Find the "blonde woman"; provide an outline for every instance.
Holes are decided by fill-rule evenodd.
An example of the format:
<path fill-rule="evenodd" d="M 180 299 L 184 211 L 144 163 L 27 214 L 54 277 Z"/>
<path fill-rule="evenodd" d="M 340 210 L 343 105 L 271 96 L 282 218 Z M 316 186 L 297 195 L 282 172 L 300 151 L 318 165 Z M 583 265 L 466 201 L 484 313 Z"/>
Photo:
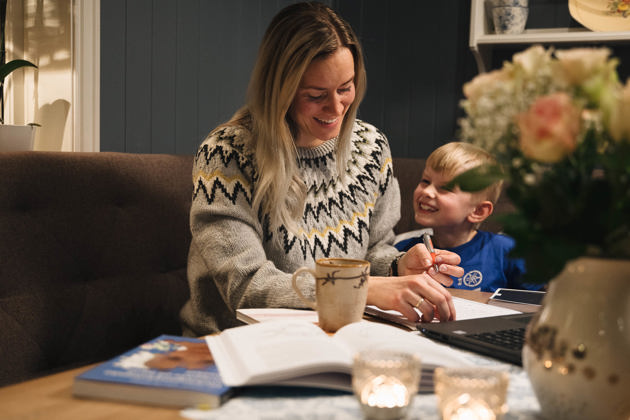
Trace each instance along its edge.
<path fill-rule="evenodd" d="M 436 316 L 443 320 L 455 318 L 451 296 L 443 286 L 452 283 L 450 275 L 460 275 L 459 256 L 446 251 L 439 251 L 440 273 L 432 269 L 430 256 L 424 248 L 403 255 L 392 246 L 394 227 L 400 216 L 400 196 L 397 182 L 392 175 L 390 150 L 385 135 L 371 125 L 356 119 L 357 109 L 366 89 L 366 79 L 361 47 L 350 26 L 328 7 L 319 3 L 298 3 L 286 7 L 274 17 L 264 36 L 250 82 L 246 103 L 228 122 L 213 130 L 197 151 L 193 173 L 194 189 L 190 221 L 192 234 L 188 270 L 191 298 L 181 311 L 184 333 L 198 336 L 238 325 L 235 309 L 246 307 L 304 307 L 291 287 L 291 273 L 302 266 L 313 266 L 316 258 L 343 257 L 366 259 L 372 263 L 367 302 L 385 309 L 396 309 L 415 321 L 420 317 L 413 307 L 420 308 L 426 321 Z M 313 295 L 315 290 L 304 290 L 305 295 Z"/>

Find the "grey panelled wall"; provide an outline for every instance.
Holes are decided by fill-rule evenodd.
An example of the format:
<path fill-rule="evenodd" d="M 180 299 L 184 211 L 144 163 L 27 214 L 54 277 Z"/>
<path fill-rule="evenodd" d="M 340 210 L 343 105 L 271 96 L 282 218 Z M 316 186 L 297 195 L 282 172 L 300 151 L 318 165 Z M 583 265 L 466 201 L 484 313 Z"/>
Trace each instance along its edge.
<path fill-rule="evenodd" d="M 295 1 L 269 0 L 109 0 L 101 2 L 101 150 L 140 153 L 165 153 L 192 154 L 206 134 L 219 123 L 229 118 L 242 103 L 260 39 L 272 16 L 281 8 Z M 360 117 L 376 125 L 388 135 L 394 157 L 426 157 L 431 150 L 454 136 L 462 84 L 476 73 L 474 60 L 468 48 L 470 2 L 466 0 L 421 1 L 417 0 L 332 0 L 327 2 L 352 24 L 364 45 L 368 75 L 368 92 L 360 110 Z"/>

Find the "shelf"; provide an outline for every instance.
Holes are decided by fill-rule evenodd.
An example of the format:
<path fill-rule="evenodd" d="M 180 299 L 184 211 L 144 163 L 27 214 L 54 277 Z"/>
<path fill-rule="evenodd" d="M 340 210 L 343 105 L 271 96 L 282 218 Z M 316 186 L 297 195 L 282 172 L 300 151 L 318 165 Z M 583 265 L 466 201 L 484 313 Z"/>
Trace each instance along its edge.
<path fill-rule="evenodd" d="M 477 45 L 496 44 L 520 44 L 543 43 L 585 43 L 625 41 L 630 41 L 630 31 L 618 32 L 594 32 L 584 28 L 549 28 L 547 29 L 529 29 L 520 34 L 487 34 L 481 35 L 476 38 Z"/>
<path fill-rule="evenodd" d="M 566 44 L 605 43 L 621 43 L 630 42 L 630 31 L 600 32 L 592 31 L 583 27 L 573 28 L 562 28 L 528 29 L 520 34 L 495 34 L 490 31 L 488 22 L 486 18 L 484 0 L 471 0 L 470 40 L 469 45 L 474 54 L 480 72 L 485 72 L 491 60 L 492 47 L 496 45 L 514 45 L 547 44 Z"/>

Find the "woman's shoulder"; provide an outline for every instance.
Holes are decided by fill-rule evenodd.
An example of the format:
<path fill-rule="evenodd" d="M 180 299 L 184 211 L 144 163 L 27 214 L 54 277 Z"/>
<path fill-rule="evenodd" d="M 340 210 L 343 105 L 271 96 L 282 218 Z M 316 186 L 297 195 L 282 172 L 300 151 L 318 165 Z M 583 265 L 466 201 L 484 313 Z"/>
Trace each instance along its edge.
<path fill-rule="evenodd" d="M 222 125 L 213 130 L 200 145 L 196 153 L 195 162 L 197 169 L 202 169 L 207 171 L 221 168 L 222 172 L 228 167 L 233 168 L 242 173 L 247 173 L 251 174 L 255 172 L 253 153 L 251 149 L 251 132 L 246 126 L 232 125 Z"/>
<path fill-rule="evenodd" d="M 204 140 L 198 148 L 198 155 L 202 154 L 209 158 L 216 155 L 225 158 L 238 155 L 240 159 L 245 158 L 251 159 L 252 154 L 251 147 L 251 131 L 247 127 L 240 125 L 229 125 L 225 124 L 214 129 Z"/>
<path fill-rule="evenodd" d="M 381 152 L 385 156 L 390 157 L 390 150 L 387 138 L 383 132 L 373 125 L 359 119 L 356 119 L 353 127 L 353 143 L 355 148 L 365 152 L 367 148 L 375 149 Z"/>
<path fill-rule="evenodd" d="M 385 138 L 385 134 L 382 131 L 372 124 L 356 118 L 354 123 L 353 132 L 359 135 L 371 135 L 376 137 Z"/>

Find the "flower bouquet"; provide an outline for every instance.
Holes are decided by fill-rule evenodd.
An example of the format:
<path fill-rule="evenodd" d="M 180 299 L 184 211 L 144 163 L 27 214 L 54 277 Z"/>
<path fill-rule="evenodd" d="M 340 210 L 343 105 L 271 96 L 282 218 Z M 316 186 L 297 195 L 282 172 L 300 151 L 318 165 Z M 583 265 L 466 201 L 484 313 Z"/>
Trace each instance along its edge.
<path fill-rule="evenodd" d="M 540 46 L 533 46 L 517 54 L 500 69 L 479 75 L 464 86 L 464 99 L 461 104 L 466 116 L 460 120 L 462 140 L 474 143 L 493 153 L 498 165 L 475 168 L 459 175 L 451 183 L 471 192 L 482 189 L 499 178 L 506 179 L 506 193 L 517 210 L 501 218 L 505 233 L 517 240 L 514 254 L 524 257 L 527 263 L 527 282 L 547 282 L 563 269 L 566 262 L 580 256 L 591 256 L 611 258 L 630 258 L 630 82 L 624 86 L 619 80 L 616 69 L 618 62 L 606 48 L 577 48 L 565 50 L 544 49 Z"/>

